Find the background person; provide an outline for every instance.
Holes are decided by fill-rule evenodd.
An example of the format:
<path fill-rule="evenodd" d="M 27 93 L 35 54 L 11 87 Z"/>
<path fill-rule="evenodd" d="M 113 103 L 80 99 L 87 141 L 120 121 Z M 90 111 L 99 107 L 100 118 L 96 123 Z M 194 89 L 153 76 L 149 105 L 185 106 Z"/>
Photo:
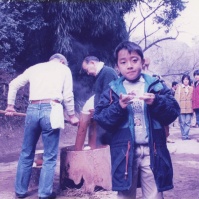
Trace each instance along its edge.
<path fill-rule="evenodd" d="M 169 152 L 166 145 L 166 138 L 164 126 L 169 125 L 179 115 L 180 111 L 179 105 L 171 94 L 169 89 L 156 78 L 145 74 L 141 73 L 144 62 L 142 49 L 137 44 L 128 41 L 124 41 L 117 46 L 115 52 L 115 58 L 117 66 L 122 76 L 118 79 L 110 83 L 109 89 L 103 92 L 99 102 L 95 109 L 94 118 L 101 126 L 111 133 L 112 136 L 110 142 L 112 170 L 112 187 L 114 191 L 118 191 L 118 198 L 122 198 L 135 199 L 137 184 L 138 174 L 139 172 L 143 198 L 151 198 L 156 199 L 163 198 L 162 192 L 173 188 L 173 184 L 172 180 L 173 176 L 172 165 Z M 135 127 L 134 118 L 139 118 L 141 121 L 141 125 Z"/>
<path fill-rule="evenodd" d="M 82 109 L 83 112 L 87 112 L 90 110 L 94 110 L 95 107 L 99 101 L 101 95 L 103 91 L 107 89 L 110 82 L 117 79 L 118 77 L 117 73 L 115 72 L 117 71 L 112 68 L 107 66 L 96 57 L 94 56 L 89 56 L 85 57 L 82 63 L 82 68 L 87 74 L 95 77 L 95 82 L 93 86 L 92 92 L 92 96 L 88 99 Z M 103 137 L 104 133 L 105 134 L 104 128 L 103 130 L 98 124 L 97 127 L 97 137 L 96 142 L 97 140 L 97 145 L 105 144 L 107 143 L 103 143 L 104 138 Z"/>
<path fill-rule="evenodd" d="M 95 77 L 95 82 L 92 89 L 92 95 L 95 95 L 94 100 L 94 105 L 95 107 L 100 98 L 100 96 L 103 91 L 108 88 L 108 84 L 113 80 L 117 79 L 118 77 L 116 71 L 112 68 L 105 65 L 104 62 L 100 61 L 97 57 L 93 56 L 89 56 L 85 57 L 82 63 L 82 68 L 87 74 Z"/>
<path fill-rule="evenodd" d="M 179 123 L 181 131 L 182 139 L 183 140 L 190 140 L 189 134 L 193 112 L 192 103 L 193 87 L 191 86 L 190 85 L 191 80 L 189 75 L 185 74 L 184 73 L 181 80 L 182 84 L 178 85 L 178 86 L 175 93 L 175 97 L 177 101 L 179 104 L 181 111 L 179 118 Z"/>
<path fill-rule="evenodd" d="M 71 72 L 67 64 L 66 58 L 60 54 L 53 54 L 48 62 L 40 63 L 28 68 L 19 76 L 10 82 L 9 86 L 7 106 L 6 111 L 6 115 L 13 115 L 16 95 L 19 88 L 30 82 L 29 98 L 30 102 L 27 109 L 25 123 L 24 136 L 21 153 L 19 158 L 16 176 L 15 187 L 16 197 L 20 198 L 24 198 L 28 196 L 27 194 L 35 152 L 37 142 L 41 134 L 44 149 L 42 169 L 40 174 L 38 191 L 39 199 L 55 198 L 56 194 L 52 192 L 53 186 L 53 181 L 58 151 L 60 128 L 52 128 L 51 114 L 52 110 L 56 112 L 55 119 L 59 116 L 59 122 L 63 117 L 63 109 L 61 104 L 62 102 L 70 121 L 73 124 L 78 124 L 79 120 L 75 115 L 74 106 L 73 85 Z"/>
<path fill-rule="evenodd" d="M 193 93 L 193 97 L 192 101 L 193 103 L 192 102 L 194 112 L 195 112 L 196 119 L 196 123 L 194 127 L 198 128 L 199 126 L 199 70 L 195 70 L 193 74 L 194 78 L 195 82 L 194 80 Z"/>
<path fill-rule="evenodd" d="M 175 92 L 177 88 L 178 84 L 178 82 L 174 81 L 172 83 L 171 92 L 173 96 L 175 96 Z"/>

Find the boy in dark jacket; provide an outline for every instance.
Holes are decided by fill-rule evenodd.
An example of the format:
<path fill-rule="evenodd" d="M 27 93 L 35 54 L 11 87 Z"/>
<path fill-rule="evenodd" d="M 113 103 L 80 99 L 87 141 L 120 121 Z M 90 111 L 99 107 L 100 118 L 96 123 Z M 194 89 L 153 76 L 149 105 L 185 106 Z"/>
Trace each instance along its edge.
<path fill-rule="evenodd" d="M 141 73 L 144 62 L 142 49 L 136 44 L 129 41 L 121 42 L 116 48 L 115 53 L 116 64 L 122 76 L 118 79 L 110 83 L 110 88 L 104 91 L 98 104 L 95 109 L 94 118 L 102 127 L 109 131 L 110 135 L 111 160 L 112 164 L 112 189 L 118 191 L 118 198 L 136 198 L 136 192 L 138 177 L 141 184 L 143 198 L 152 199 L 158 199 L 163 198 L 162 192 L 173 188 L 173 170 L 169 152 L 166 145 L 166 139 L 164 126 L 168 125 L 176 119 L 180 113 L 180 109 L 178 103 L 171 94 L 170 90 L 155 77 Z"/>

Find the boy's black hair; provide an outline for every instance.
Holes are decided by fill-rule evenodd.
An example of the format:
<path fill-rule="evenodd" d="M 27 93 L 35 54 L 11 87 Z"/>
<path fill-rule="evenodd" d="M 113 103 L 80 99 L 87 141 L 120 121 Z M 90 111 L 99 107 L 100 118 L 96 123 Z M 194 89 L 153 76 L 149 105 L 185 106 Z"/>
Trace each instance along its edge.
<path fill-rule="evenodd" d="M 199 70 L 195 70 L 193 74 L 193 76 L 199 75 Z"/>
<path fill-rule="evenodd" d="M 177 85 L 179 83 L 175 81 L 172 82 L 172 87 Z"/>
<path fill-rule="evenodd" d="M 143 61 L 144 57 L 143 52 L 141 47 L 135 43 L 133 42 L 128 41 L 124 41 L 120 43 L 116 48 L 114 52 L 114 57 L 116 64 L 118 60 L 118 52 L 123 49 L 126 49 L 129 53 L 136 52 L 141 58 Z"/>

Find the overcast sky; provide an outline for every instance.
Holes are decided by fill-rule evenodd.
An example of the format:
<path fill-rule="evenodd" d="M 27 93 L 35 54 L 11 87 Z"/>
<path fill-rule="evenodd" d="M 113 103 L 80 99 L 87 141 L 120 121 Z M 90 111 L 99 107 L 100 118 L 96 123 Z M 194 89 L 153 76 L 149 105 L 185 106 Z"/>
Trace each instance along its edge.
<path fill-rule="evenodd" d="M 193 44 L 192 39 L 195 36 L 199 36 L 199 1 L 197 0 L 188 0 L 187 6 L 186 6 L 185 10 L 181 12 L 181 16 L 176 20 L 176 25 L 181 32 L 178 39 L 187 43 L 190 45 L 192 45 Z"/>

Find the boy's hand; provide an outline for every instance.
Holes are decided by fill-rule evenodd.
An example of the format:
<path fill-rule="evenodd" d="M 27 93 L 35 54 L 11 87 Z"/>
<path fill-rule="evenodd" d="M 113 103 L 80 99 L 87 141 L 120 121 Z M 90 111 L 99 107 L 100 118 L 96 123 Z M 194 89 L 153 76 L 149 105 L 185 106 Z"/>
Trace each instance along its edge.
<path fill-rule="evenodd" d="M 139 97 L 139 99 L 144 100 L 146 104 L 151 105 L 153 104 L 155 98 L 155 94 L 151 93 L 144 93 L 144 95 Z"/>
<path fill-rule="evenodd" d="M 131 94 L 133 95 L 129 94 L 128 95 L 122 94 L 120 94 L 119 101 L 119 103 L 122 108 L 126 108 L 127 107 L 129 103 L 133 103 L 133 99 L 138 98 L 141 100 L 144 100 L 146 104 L 151 105 L 153 104 L 155 98 L 155 94 L 151 93 L 144 93 L 143 95 L 138 97 L 138 96 Z"/>
<path fill-rule="evenodd" d="M 123 109 L 127 107 L 130 102 L 130 99 L 131 101 L 134 97 L 134 95 L 132 95 L 120 94 L 119 99 L 119 103 L 120 105 Z"/>

